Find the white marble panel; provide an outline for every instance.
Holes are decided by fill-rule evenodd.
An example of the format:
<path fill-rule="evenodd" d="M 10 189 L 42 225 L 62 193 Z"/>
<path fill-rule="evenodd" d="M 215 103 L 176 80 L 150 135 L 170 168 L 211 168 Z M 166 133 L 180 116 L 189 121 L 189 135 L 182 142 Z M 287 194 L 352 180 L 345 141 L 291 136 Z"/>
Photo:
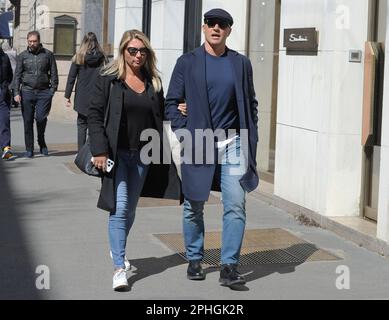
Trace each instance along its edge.
<path fill-rule="evenodd" d="M 273 52 L 274 44 L 275 20 L 275 0 L 264 0 L 262 1 L 251 1 L 250 16 L 249 35 L 250 47 L 250 51 Z"/>
<path fill-rule="evenodd" d="M 269 52 L 250 52 L 249 57 L 251 61 L 253 69 L 253 77 L 255 90 L 257 98 L 259 102 L 259 110 L 262 112 L 270 112 L 271 110 L 272 99 L 273 77 L 273 63 L 274 57 L 273 53 Z"/>
<path fill-rule="evenodd" d="M 322 132 L 345 134 L 361 134 L 363 94 L 363 64 L 348 62 L 348 53 L 341 52 L 319 52 L 318 56 L 286 56 L 284 52 L 280 55 L 278 101 L 278 122 L 294 126 Z"/>
<path fill-rule="evenodd" d="M 278 124 L 277 129 L 277 141 L 276 152 L 275 175 L 275 195 L 314 211 L 317 211 L 316 189 L 317 185 L 316 181 L 317 133 L 310 131 Z"/>
<path fill-rule="evenodd" d="M 162 49 L 164 46 L 164 37 L 166 37 L 167 36 L 164 31 L 165 30 L 164 25 L 164 13 L 165 1 L 153 1 L 152 3 L 151 20 L 151 43 L 155 50 L 156 49 Z"/>
<path fill-rule="evenodd" d="M 325 133 L 338 134 L 348 134 L 361 135 L 362 121 L 363 95 L 364 67 L 363 63 L 350 63 L 348 60 L 348 52 L 337 51 L 339 52 L 322 52 L 320 55 L 322 58 L 320 65 L 321 70 L 325 82 L 321 88 L 317 87 L 315 90 L 319 90 L 317 99 L 321 99 L 320 108 L 318 111 L 318 131 Z"/>
<path fill-rule="evenodd" d="M 322 64 L 323 57 L 319 52 L 319 56 L 286 56 L 284 52 L 280 53 L 279 71 L 278 94 L 278 105 L 277 122 L 285 125 L 289 125 L 314 131 L 318 131 L 318 111 L 322 108 L 328 93 L 326 86 L 329 82 L 328 78 L 329 74 L 324 72 Z"/>
<path fill-rule="evenodd" d="M 165 94 L 166 94 L 168 89 L 168 85 L 169 85 L 172 72 L 176 63 L 177 58 L 181 56 L 182 54 L 182 50 L 163 50 L 157 49 L 156 52 L 157 57 L 158 61 L 158 69 L 159 69 L 161 73 L 161 77 Z"/>
<path fill-rule="evenodd" d="M 143 5 L 143 1 L 141 0 L 116 0 L 116 7 L 117 9 L 121 8 L 136 7 L 140 7 L 140 9 Z"/>
<path fill-rule="evenodd" d="M 154 1 L 153 4 L 151 24 L 151 40 L 154 48 L 161 49 L 174 50 L 178 49 L 182 50 L 183 46 L 184 19 L 185 7 L 184 0 L 166 0 L 162 1 Z"/>
<path fill-rule="evenodd" d="M 238 1 L 232 0 L 203 0 L 202 7 L 202 14 L 214 8 L 221 8 L 225 10 L 230 13 L 234 20 L 234 23 L 232 27 L 232 32 L 230 36 L 227 40 L 227 44 L 231 49 L 236 50 L 242 52 L 246 52 L 246 38 L 247 32 L 246 28 L 247 14 L 247 0 L 242 0 Z M 202 34 L 202 42 L 204 41 L 204 37 Z"/>
<path fill-rule="evenodd" d="M 115 20 L 115 53 L 119 49 L 121 39 L 124 32 L 131 29 L 135 29 L 142 30 L 142 7 L 138 8 L 139 7 L 126 7 L 122 8 L 117 6 Z"/>
<path fill-rule="evenodd" d="M 350 49 L 362 49 L 367 38 L 368 14 L 368 0 L 362 0 L 358 1 L 352 0 L 283 0 L 281 3 L 281 47 L 283 47 L 283 32 L 284 28 L 316 27 L 319 32 L 319 50 L 331 51 L 336 50 L 348 51 Z"/>
<path fill-rule="evenodd" d="M 379 191 L 378 214 L 377 237 L 385 241 L 389 242 L 389 165 L 388 167 L 389 159 L 389 147 L 383 146 L 381 149 L 381 161 L 380 176 Z"/>
<path fill-rule="evenodd" d="M 314 174 L 318 177 L 317 194 L 319 213 L 326 216 L 360 216 L 361 184 L 362 162 L 362 148 L 360 144 L 360 136 L 356 135 L 326 134 L 318 133 L 318 145 L 317 170 Z"/>

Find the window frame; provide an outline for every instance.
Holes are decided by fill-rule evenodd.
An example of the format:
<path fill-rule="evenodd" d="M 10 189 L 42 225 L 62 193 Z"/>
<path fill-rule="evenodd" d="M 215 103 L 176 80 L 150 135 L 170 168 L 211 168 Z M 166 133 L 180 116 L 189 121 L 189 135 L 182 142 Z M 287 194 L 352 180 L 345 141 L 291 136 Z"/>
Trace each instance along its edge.
<path fill-rule="evenodd" d="M 70 59 L 73 57 L 76 52 L 77 36 L 77 28 L 78 22 L 76 21 L 78 20 L 73 17 L 67 15 L 63 15 L 54 18 L 54 33 L 53 52 L 54 56 L 59 58 Z M 58 39 L 57 30 L 58 27 L 72 27 L 73 29 L 73 45 L 72 47 L 73 49 L 71 54 L 62 53 L 58 53 L 56 47 Z"/>

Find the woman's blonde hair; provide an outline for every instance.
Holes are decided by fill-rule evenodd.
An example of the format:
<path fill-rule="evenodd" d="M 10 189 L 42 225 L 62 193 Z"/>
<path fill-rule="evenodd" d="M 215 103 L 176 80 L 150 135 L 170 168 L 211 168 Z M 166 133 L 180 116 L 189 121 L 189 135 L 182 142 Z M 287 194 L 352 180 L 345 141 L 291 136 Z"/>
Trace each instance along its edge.
<path fill-rule="evenodd" d="M 162 89 L 162 84 L 160 79 L 158 70 L 156 66 L 157 61 L 155 53 L 150 44 L 148 37 L 142 32 L 134 29 L 126 31 L 123 35 L 120 43 L 119 52 L 117 58 L 115 59 L 101 70 L 101 75 L 105 76 L 110 75 L 114 75 L 121 80 L 125 80 L 126 76 L 126 72 L 125 51 L 129 42 L 135 39 L 142 41 L 144 45 L 148 50 L 146 57 L 146 61 L 143 67 L 144 70 L 151 79 L 155 91 L 158 92 Z"/>
<path fill-rule="evenodd" d="M 92 32 L 88 32 L 84 37 L 82 41 L 79 49 L 75 55 L 72 60 L 73 63 L 80 65 L 84 65 L 85 61 L 85 56 L 87 53 L 91 53 L 94 51 L 101 52 L 104 56 L 106 62 L 107 59 L 97 39 L 96 35 Z"/>

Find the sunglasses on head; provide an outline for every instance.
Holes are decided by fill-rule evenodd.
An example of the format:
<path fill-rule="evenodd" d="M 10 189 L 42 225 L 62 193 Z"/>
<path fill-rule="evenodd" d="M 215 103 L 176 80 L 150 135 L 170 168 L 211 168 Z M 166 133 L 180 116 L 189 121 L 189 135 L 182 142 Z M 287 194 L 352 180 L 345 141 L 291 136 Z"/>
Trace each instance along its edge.
<path fill-rule="evenodd" d="M 222 29 L 227 29 L 225 28 L 230 27 L 230 25 L 227 21 L 219 19 L 214 19 L 214 18 L 212 19 L 205 19 L 205 23 L 208 27 L 212 28 L 215 27 L 216 23 Z"/>
<path fill-rule="evenodd" d="M 143 48 L 128 47 L 127 49 L 128 53 L 132 56 L 135 56 L 139 51 L 142 56 L 143 56 L 147 55 L 149 52 L 148 48 L 143 47 Z"/>

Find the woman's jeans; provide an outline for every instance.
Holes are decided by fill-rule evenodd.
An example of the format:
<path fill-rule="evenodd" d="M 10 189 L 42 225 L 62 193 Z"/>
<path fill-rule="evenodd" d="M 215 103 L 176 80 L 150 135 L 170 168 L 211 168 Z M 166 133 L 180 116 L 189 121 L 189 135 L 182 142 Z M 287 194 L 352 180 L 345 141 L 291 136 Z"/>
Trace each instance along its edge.
<path fill-rule="evenodd" d="M 115 270 L 120 268 L 125 269 L 124 261 L 127 238 L 134 221 L 136 208 L 148 171 L 148 165 L 141 164 L 140 157 L 140 153 L 136 151 L 118 150 L 117 159 L 115 165 L 116 169 L 115 176 L 116 206 L 116 212 L 110 213 L 109 224 L 109 237 L 113 260 Z"/>
<path fill-rule="evenodd" d="M 222 163 L 217 165 L 216 174 L 220 175 L 223 209 L 224 207 L 221 258 L 221 264 L 235 264 L 239 263 L 240 252 L 243 239 L 246 221 L 245 200 L 245 192 L 241 186 L 239 181 L 246 171 L 246 166 L 241 163 L 237 163 L 237 157 L 240 157 L 240 140 L 238 136 L 236 140 L 219 152 L 219 156 L 222 160 Z M 183 226 L 187 260 L 202 260 L 204 253 L 204 225 L 203 216 L 204 202 L 185 199 L 184 206 L 184 213 Z"/>

